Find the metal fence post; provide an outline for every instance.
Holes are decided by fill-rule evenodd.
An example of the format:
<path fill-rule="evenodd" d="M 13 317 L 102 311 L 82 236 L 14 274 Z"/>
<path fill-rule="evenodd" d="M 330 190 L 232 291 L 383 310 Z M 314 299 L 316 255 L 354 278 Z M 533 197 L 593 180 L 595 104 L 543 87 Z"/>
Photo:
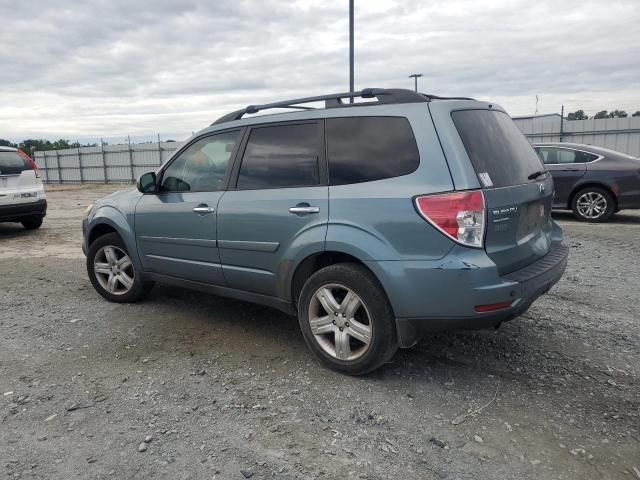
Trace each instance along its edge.
<path fill-rule="evenodd" d="M 104 143 L 102 138 L 100 139 L 101 143 L 101 154 L 103 166 L 104 183 L 106 184 L 110 183 L 108 181 L 107 167 L 104 149 Z"/>
<path fill-rule="evenodd" d="M 134 184 L 135 182 L 135 177 L 133 159 L 133 151 L 131 147 L 131 145 L 130 136 L 128 136 L 129 160 L 130 162 L 131 176 L 131 180 Z"/>
<path fill-rule="evenodd" d="M 58 173 L 58 178 L 60 185 L 62 182 L 62 177 L 61 173 L 62 171 L 60 163 L 60 159 L 59 152 L 57 149 L 56 152 L 57 167 Z"/>
<path fill-rule="evenodd" d="M 559 141 L 562 142 L 563 142 L 563 138 L 564 116 L 564 105 L 561 106 L 561 111 L 560 130 L 560 136 Z"/>
<path fill-rule="evenodd" d="M 162 149 L 161 145 L 160 134 L 159 133 L 157 134 L 158 138 L 158 150 L 159 164 L 161 167 L 162 163 Z"/>
<path fill-rule="evenodd" d="M 43 152 L 43 155 L 44 169 L 46 173 L 46 183 L 49 183 L 50 179 L 50 177 L 47 159 L 46 151 Z"/>
<path fill-rule="evenodd" d="M 80 174 L 80 183 L 84 185 L 84 177 L 82 161 L 82 154 L 79 141 L 77 141 L 78 145 L 78 162 Z"/>

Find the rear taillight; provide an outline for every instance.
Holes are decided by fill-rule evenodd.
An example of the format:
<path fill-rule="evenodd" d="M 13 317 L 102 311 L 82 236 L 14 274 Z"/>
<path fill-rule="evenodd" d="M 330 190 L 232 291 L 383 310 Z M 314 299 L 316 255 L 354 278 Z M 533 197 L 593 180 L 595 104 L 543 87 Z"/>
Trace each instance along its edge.
<path fill-rule="evenodd" d="M 415 204 L 419 213 L 434 226 L 454 240 L 466 246 L 482 248 L 483 244 L 486 217 L 484 196 L 481 190 L 479 190 L 420 196 L 415 198 Z"/>
<path fill-rule="evenodd" d="M 40 178 L 40 173 L 37 165 L 33 159 L 23 151 L 19 149 L 18 148 L 17 152 L 23 159 L 27 161 L 27 163 L 31 166 L 32 170 L 34 170 L 36 178 Z"/>

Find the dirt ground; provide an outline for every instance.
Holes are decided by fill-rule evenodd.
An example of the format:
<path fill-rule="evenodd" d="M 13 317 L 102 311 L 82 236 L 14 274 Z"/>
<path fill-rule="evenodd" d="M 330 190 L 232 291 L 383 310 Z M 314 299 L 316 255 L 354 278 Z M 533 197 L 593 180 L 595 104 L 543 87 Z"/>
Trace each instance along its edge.
<path fill-rule="evenodd" d="M 436 334 L 411 349 L 402 351 L 380 371 L 363 378 L 351 378 L 326 370 L 309 354 L 295 319 L 268 308 L 159 285 L 144 302 L 132 305 L 111 304 L 102 299 L 89 284 L 80 247 L 82 210 L 91 201 L 116 189 L 104 187 L 55 189 L 48 193 L 50 210 L 41 230 L 30 232 L 15 224 L 0 224 L 0 475 L 10 478 L 227 479 L 259 478 L 306 479 L 640 479 L 640 213 L 621 212 L 607 225 L 580 224 L 568 214 L 557 214 L 571 248 L 569 266 L 563 280 L 521 317 L 493 331 Z"/>

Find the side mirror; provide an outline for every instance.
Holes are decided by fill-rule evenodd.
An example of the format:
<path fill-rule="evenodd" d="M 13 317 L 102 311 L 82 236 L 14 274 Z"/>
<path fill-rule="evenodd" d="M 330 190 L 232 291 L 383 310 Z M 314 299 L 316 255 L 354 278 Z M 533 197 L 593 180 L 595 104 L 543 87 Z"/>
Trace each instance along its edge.
<path fill-rule="evenodd" d="M 137 181 L 136 185 L 138 190 L 143 194 L 156 193 L 157 188 L 156 181 L 156 176 L 155 172 L 149 172 L 140 176 Z"/>

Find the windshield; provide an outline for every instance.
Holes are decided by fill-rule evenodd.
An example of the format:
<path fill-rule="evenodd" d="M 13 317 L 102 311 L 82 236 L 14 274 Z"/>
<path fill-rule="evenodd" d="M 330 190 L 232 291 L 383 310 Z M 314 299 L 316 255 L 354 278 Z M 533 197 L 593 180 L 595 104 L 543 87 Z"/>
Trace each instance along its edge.
<path fill-rule="evenodd" d="M 544 170 L 544 167 L 530 144 L 508 115 L 502 111 L 488 110 L 465 110 L 452 112 L 452 118 L 479 179 L 483 187 L 501 187 L 534 182 L 533 174 Z"/>

